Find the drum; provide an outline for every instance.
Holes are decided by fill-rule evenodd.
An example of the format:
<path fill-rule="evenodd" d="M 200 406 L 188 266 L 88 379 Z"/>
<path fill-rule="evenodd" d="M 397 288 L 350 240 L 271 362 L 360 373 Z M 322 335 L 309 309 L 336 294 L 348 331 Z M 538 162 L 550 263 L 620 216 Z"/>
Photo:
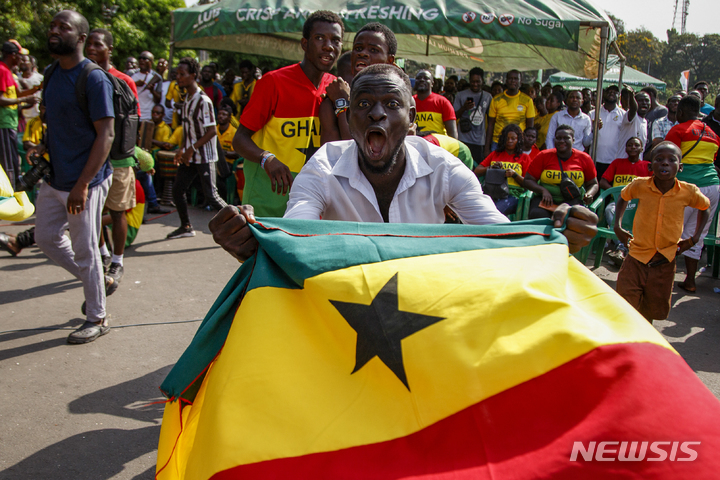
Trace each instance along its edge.
<path fill-rule="evenodd" d="M 156 165 L 156 174 L 163 178 L 170 179 L 174 179 L 177 172 L 177 165 L 174 164 L 175 151 L 158 150 L 155 154 L 157 160 Z"/>

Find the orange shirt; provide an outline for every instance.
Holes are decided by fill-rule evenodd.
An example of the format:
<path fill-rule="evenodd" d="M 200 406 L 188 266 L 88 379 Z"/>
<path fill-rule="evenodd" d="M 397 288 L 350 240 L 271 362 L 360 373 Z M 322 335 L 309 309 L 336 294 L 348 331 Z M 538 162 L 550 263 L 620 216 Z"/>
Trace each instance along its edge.
<path fill-rule="evenodd" d="M 709 199 L 703 195 L 697 186 L 676 179 L 674 187 L 663 195 L 654 183 L 654 177 L 638 177 L 623 189 L 621 193 L 622 198 L 627 201 L 639 199 L 638 205 L 633 224 L 633 236 L 629 246 L 630 255 L 644 264 L 648 263 L 658 251 L 670 261 L 675 258 L 677 250 L 677 244 L 680 239 L 683 229 L 684 210 L 686 206 L 702 210 L 708 209 L 710 205 Z"/>

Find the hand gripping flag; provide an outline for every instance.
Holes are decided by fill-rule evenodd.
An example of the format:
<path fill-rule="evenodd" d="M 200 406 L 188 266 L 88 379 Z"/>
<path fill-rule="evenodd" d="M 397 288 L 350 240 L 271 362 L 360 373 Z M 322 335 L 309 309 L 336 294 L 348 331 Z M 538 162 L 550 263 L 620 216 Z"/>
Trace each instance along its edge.
<path fill-rule="evenodd" d="M 242 265 L 216 301 L 189 346 L 160 388 L 168 398 L 159 441 L 157 479 L 495 479 L 714 478 L 718 471 L 720 404 L 669 344 L 633 308 L 569 254 L 564 237 L 543 220 L 492 226 L 379 224 L 263 219 L 251 227 L 260 244 L 257 254 Z"/>

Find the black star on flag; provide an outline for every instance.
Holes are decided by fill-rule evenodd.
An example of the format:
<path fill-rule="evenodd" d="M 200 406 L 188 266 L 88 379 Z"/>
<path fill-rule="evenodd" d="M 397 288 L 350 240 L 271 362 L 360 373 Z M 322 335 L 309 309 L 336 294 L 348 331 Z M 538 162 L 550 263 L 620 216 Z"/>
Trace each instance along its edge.
<path fill-rule="evenodd" d="M 352 373 L 358 372 L 369 360 L 376 356 L 389 368 L 406 387 L 410 391 L 403 363 L 401 340 L 427 327 L 444 319 L 444 318 L 402 311 L 399 310 L 398 295 L 398 274 L 396 273 L 383 287 L 369 305 L 329 300 L 332 304 L 357 333 L 356 354 L 356 364 Z"/>
<path fill-rule="evenodd" d="M 309 137 L 310 142 L 307 148 L 295 148 L 300 152 L 305 155 L 305 163 L 318 151 L 320 147 L 315 145 L 313 136 Z"/>

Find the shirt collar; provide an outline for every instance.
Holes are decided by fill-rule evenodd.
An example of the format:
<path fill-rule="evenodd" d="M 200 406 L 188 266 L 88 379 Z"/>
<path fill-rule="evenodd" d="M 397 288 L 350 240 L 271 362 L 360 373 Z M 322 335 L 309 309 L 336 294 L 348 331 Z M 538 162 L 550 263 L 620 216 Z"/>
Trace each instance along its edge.
<path fill-rule="evenodd" d="M 432 174 L 433 170 L 427 163 L 421 159 L 420 153 L 412 144 L 407 137 L 405 141 L 406 155 L 406 160 L 405 171 L 396 191 L 396 195 L 407 189 L 415 183 L 418 178 Z M 361 182 L 370 184 L 359 167 L 358 150 L 357 142 L 353 142 L 351 146 L 345 150 L 331 170 L 332 176 L 349 178 L 351 186 L 357 188 L 355 184 Z"/>
<path fill-rule="evenodd" d="M 664 194 L 658 189 L 654 182 L 654 177 L 650 176 L 647 180 L 651 191 L 655 192 L 662 196 L 662 195 L 666 195 L 670 196 L 675 195 L 679 192 L 680 188 L 679 182 L 676 177 L 674 185 L 669 191 Z"/>

